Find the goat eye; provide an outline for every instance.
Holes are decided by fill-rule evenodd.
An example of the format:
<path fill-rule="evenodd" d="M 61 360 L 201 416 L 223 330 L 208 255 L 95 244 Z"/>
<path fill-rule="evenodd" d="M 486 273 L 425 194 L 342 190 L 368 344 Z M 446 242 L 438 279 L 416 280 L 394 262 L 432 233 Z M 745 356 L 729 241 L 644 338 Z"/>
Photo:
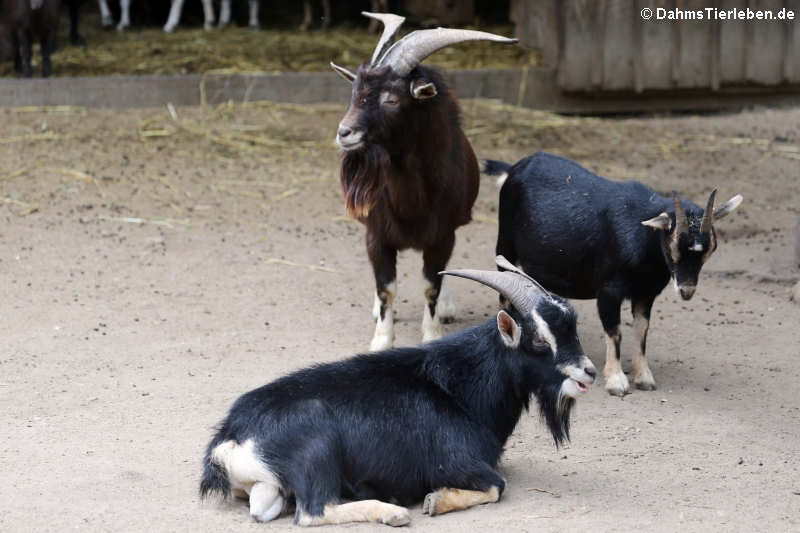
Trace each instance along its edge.
<path fill-rule="evenodd" d="M 549 346 L 549 342 L 541 337 L 537 335 L 533 335 L 533 345 L 537 347 L 545 347 Z"/>
<path fill-rule="evenodd" d="M 394 106 L 398 105 L 398 100 L 392 99 L 387 99 L 382 102 L 386 105 L 390 106 Z"/>

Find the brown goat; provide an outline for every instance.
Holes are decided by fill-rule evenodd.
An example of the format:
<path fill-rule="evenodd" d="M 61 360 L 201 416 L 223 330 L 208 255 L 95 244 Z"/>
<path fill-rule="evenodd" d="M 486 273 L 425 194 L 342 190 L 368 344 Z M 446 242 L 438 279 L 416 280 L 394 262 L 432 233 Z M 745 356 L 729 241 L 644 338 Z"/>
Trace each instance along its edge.
<path fill-rule="evenodd" d="M 445 269 L 454 246 L 456 228 L 469 222 L 479 186 L 479 168 L 473 151 L 460 126 L 460 112 L 456 99 L 436 70 L 418 64 L 440 48 L 470 40 L 486 40 L 508 43 L 517 41 L 478 31 L 443 29 L 415 31 L 390 47 L 392 37 L 405 19 L 396 15 L 363 13 L 384 23 L 384 31 L 371 61 L 360 66 L 356 74 L 332 64 L 335 71 L 354 84 L 350 106 L 339 125 L 337 142 L 342 151 L 341 179 L 347 212 L 366 225 L 367 252 L 377 281 L 373 313 L 377 322 L 370 349 L 381 350 L 392 346 L 393 338 L 393 300 L 396 294 L 396 259 L 398 250 L 411 248 L 423 251 L 423 273 L 427 282 L 422 326 L 424 342 L 441 337 L 441 320 L 452 317 L 453 307 L 448 295 L 443 294 L 440 272 Z"/>
<path fill-rule="evenodd" d="M 42 65 L 42 77 L 49 77 L 52 72 L 52 65 L 50 55 L 54 51 L 59 23 L 60 0 L 2 0 L 0 3 L 2 16 L 0 23 L 3 27 L 0 34 L 10 42 L 11 55 L 13 55 L 15 71 L 25 77 L 32 77 L 32 54 L 34 37 L 38 37 L 41 45 Z"/>

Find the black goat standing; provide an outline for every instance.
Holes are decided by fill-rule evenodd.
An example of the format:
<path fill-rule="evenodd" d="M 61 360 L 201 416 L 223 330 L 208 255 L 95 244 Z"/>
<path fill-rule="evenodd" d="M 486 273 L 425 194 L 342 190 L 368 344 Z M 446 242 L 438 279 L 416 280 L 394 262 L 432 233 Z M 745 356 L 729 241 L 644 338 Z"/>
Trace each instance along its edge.
<path fill-rule="evenodd" d="M 595 299 L 606 336 L 605 388 L 610 394 L 622 396 L 629 391 L 629 383 L 620 366 L 620 308 L 623 300 L 630 299 L 639 349 L 633 360 L 634 382 L 639 389 L 651 390 L 657 387 L 645 357 L 646 340 L 653 301 L 672 278 L 683 299 L 688 301 L 693 295 L 702 266 L 716 249 L 717 241 L 713 223 L 732 212 L 743 200 L 738 194 L 718 208 L 714 209 L 715 191 L 711 192 L 706 209 L 678 197 L 666 198 L 639 182 L 613 182 L 593 174 L 572 161 L 541 152 L 524 159 L 512 166 L 498 161 L 486 161 L 485 171 L 491 175 L 508 174 L 500 192 L 497 252 L 541 282 L 545 288 L 565 298 Z"/>
<path fill-rule="evenodd" d="M 396 294 L 396 259 L 398 250 L 412 248 L 423 251 L 423 273 L 427 283 L 422 325 L 424 342 L 441 337 L 440 319 L 452 317 L 454 310 L 448 294 L 441 294 L 442 280 L 438 273 L 446 267 L 455 243 L 455 229 L 471 221 L 471 211 L 479 187 L 479 170 L 474 153 L 460 126 L 460 112 L 456 100 L 437 71 L 418 65 L 421 61 L 441 48 L 469 40 L 487 40 L 510 44 L 517 40 L 477 31 L 445 29 L 415 31 L 392 45 L 391 40 L 405 19 L 396 15 L 363 13 L 384 23 L 384 31 L 370 62 L 362 65 L 355 74 L 332 63 L 334 70 L 353 84 L 350 106 L 339 125 L 336 141 L 342 150 L 341 180 L 347 212 L 365 224 L 367 251 L 377 281 L 373 314 L 377 322 L 370 349 L 379 350 L 391 347 L 393 340 L 393 317 L 392 304 Z"/>
<path fill-rule="evenodd" d="M 504 445 L 533 394 L 557 445 L 569 437 L 569 415 L 574 402 L 594 380 L 595 369 L 578 342 L 575 311 L 565 302 L 544 292 L 536 282 L 500 258 L 497 263 L 512 271 L 500 272 L 466 270 L 443 272 L 489 284 L 512 302 L 508 312 L 500 310 L 496 319 L 423 346 L 369 354 L 301 370 L 243 395 L 236 401 L 207 448 L 200 490 L 202 497 L 212 492 L 249 498 L 250 514 L 258 521 L 269 521 L 279 516 L 292 496 L 296 501 L 295 523 L 305 526 L 351 522 L 377 522 L 397 526 L 410 522 L 408 510 L 386 501 L 407 505 L 424 500 L 423 512 L 436 515 L 498 500 L 506 483 L 495 469 Z M 340 504 L 341 499 L 357 500 Z"/>

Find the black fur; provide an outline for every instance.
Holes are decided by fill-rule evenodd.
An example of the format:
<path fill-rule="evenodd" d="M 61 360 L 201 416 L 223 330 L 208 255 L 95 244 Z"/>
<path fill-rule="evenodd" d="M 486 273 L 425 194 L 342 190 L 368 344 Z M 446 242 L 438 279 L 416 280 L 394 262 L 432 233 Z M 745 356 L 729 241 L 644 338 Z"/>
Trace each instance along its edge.
<path fill-rule="evenodd" d="M 390 350 L 300 370 L 243 395 L 236 401 L 208 447 L 200 489 L 201 497 L 216 491 L 226 497 L 230 490 L 225 473 L 210 459 L 211 451 L 220 443 L 231 440 L 241 444 L 251 438 L 264 461 L 280 481 L 286 493 L 296 496 L 298 510 L 320 516 L 325 505 L 344 499 L 379 499 L 407 505 L 421 500 L 429 492 L 444 487 L 485 491 L 496 485 L 501 493 L 505 482 L 495 469 L 504 445 L 533 394 L 538 400 L 540 411 L 557 445 L 569 438 L 569 418 L 573 400 L 558 396 L 566 376 L 555 365 L 574 364 L 584 356 L 575 331 L 576 313 L 564 302 L 562 307 L 544 303 L 537 309 L 559 341 L 558 356 L 537 341 L 536 326 L 530 316 L 523 317 L 512 308 L 509 312 L 522 329 L 519 348 L 508 348 L 500 337 L 496 319 L 421 347 Z"/>
<path fill-rule="evenodd" d="M 676 222 L 674 202 L 639 182 L 614 182 L 595 175 L 573 162 L 553 155 L 539 152 L 512 165 L 488 160 L 483 167 L 491 174 L 509 173 L 500 193 L 499 228 L 496 252 L 521 267 L 547 289 L 567 298 L 597 299 L 598 310 L 606 333 L 619 344 L 620 305 L 625 299 L 631 300 L 634 313 L 649 319 L 653 302 L 673 276 L 685 300 L 691 298 L 703 263 L 717 247 L 713 225 L 710 232 L 700 233 L 700 226 L 705 209 L 685 200 L 680 200 L 687 217 L 687 231 L 681 231 Z M 649 227 L 641 223 L 665 212 L 670 216 L 670 228 L 666 230 Z M 640 339 L 643 352 L 645 339 Z"/>

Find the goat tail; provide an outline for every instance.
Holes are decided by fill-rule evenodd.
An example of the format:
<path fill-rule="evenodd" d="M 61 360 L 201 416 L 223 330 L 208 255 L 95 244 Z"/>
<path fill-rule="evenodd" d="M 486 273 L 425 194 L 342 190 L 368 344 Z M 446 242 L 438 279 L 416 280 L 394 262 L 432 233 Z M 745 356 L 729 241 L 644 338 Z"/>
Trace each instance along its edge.
<path fill-rule="evenodd" d="M 210 493 L 218 493 L 224 499 L 228 498 L 230 494 L 230 482 L 226 470 L 212 459 L 210 453 L 207 453 L 204 460 L 204 469 L 202 478 L 200 484 L 200 498 L 205 499 Z"/>
<path fill-rule="evenodd" d="M 502 187 L 508 177 L 508 173 L 512 165 L 501 161 L 486 159 L 482 159 L 480 162 L 481 173 L 488 176 L 496 178 L 496 183 L 498 187 Z"/>

